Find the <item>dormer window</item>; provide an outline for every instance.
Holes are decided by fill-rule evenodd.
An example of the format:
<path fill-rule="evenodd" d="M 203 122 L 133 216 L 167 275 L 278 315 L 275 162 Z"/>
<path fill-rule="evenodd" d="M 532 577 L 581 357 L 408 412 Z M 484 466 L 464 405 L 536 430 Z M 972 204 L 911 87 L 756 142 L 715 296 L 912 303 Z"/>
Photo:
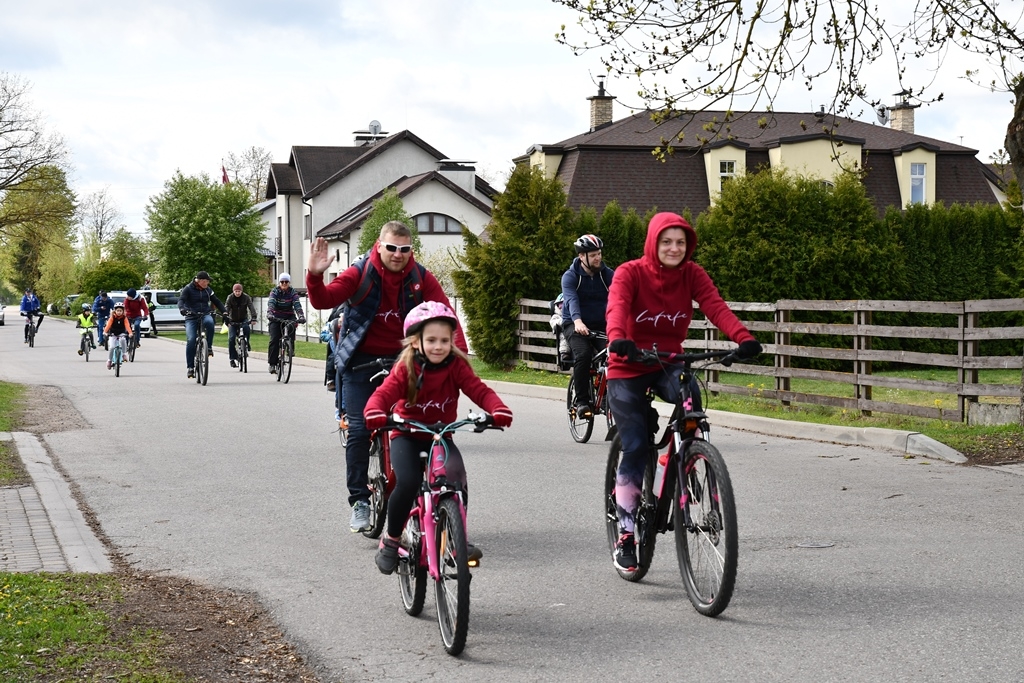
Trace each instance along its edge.
<path fill-rule="evenodd" d="M 719 164 L 720 189 L 724 187 L 725 183 L 736 175 L 736 162 L 733 160 L 721 160 Z"/>
<path fill-rule="evenodd" d="M 924 163 L 912 163 L 910 176 L 911 180 L 911 191 L 910 204 L 924 204 L 926 201 L 926 171 L 927 165 Z"/>

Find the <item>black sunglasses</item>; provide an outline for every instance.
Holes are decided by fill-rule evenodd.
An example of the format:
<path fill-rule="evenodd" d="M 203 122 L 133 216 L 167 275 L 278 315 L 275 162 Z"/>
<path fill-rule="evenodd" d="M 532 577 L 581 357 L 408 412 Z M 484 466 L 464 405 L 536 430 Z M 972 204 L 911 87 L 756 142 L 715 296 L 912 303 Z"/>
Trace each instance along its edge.
<path fill-rule="evenodd" d="M 391 253 L 398 252 L 403 254 L 410 253 L 412 249 L 412 245 L 397 245 L 389 243 L 382 243 L 386 250 Z"/>

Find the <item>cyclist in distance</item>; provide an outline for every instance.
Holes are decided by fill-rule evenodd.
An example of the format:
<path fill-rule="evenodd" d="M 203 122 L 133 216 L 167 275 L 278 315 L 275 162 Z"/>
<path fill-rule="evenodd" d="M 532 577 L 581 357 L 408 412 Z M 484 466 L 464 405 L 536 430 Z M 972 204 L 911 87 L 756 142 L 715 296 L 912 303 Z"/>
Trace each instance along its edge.
<path fill-rule="evenodd" d="M 24 330 L 24 343 L 28 343 L 29 326 L 35 324 L 37 332 L 41 324 L 42 320 L 44 316 L 41 312 L 41 304 L 31 288 L 27 288 L 24 293 L 20 306 L 20 315 L 26 317 L 26 322 Z M 38 317 L 38 323 L 34 322 L 33 317 Z"/>
<path fill-rule="evenodd" d="M 101 290 L 94 300 L 92 308 L 96 318 L 97 328 L 97 343 L 101 345 L 105 344 L 104 330 L 108 318 L 111 315 L 114 303 L 108 296 L 106 291 Z"/>
<path fill-rule="evenodd" d="M 269 372 L 273 375 L 277 370 L 277 362 L 280 351 L 280 345 L 283 321 L 297 321 L 301 324 L 305 322 L 300 295 L 291 286 L 290 274 L 282 273 L 279 277 L 279 285 L 272 290 L 269 295 L 267 305 L 269 340 L 268 356 Z M 294 341 L 296 329 L 293 325 L 290 332 L 290 336 Z"/>
<path fill-rule="evenodd" d="M 215 327 L 211 311 L 211 302 L 223 316 L 226 312 L 224 306 L 209 286 L 210 280 L 209 274 L 205 271 L 199 271 L 191 283 L 182 288 L 178 303 L 179 312 L 186 317 L 185 323 L 186 331 L 186 348 L 187 378 L 194 378 L 194 361 L 199 328 L 199 324 L 203 325 L 208 339 L 212 342 L 214 337 Z M 213 356 L 213 348 L 209 346 L 209 356 Z"/>
<path fill-rule="evenodd" d="M 600 351 L 605 347 L 606 340 L 596 340 L 592 332 L 604 333 L 606 328 L 605 313 L 614 271 L 602 262 L 603 241 L 594 234 L 586 234 L 579 237 L 574 244 L 577 257 L 562 276 L 563 316 L 562 328 L 573 354 L 573 378 L 577 399 L 576 413 L 583 418 L 589 418 L 593 415 L 591 391 L 590 368 L 595 352 Z"/>
<path fill-rule="evenodd" d="M 644 395 L 651 387 L 659 397 L 671 403 L 679 395 L 678 378 L 683 368 L 677 367 L 667 373 L 660 367 L 631 362 L 639 348 L 650 349 L 656 345 L 660 351 L 681 352 L 693 314 L 693 301 L 697 301 L 703 314 L 732 340 L 739 343 L 738 356 L 743 359 L 753 358 L 761 352 L 761 346 L 728 307 L 704 269 L 691 259 L 697 243 L 695 230 L 679 214 L 657 213 L 649 223 L 643 257 L 622 264 L 617 270 L 609 295 L 607 314 L 609 346 L 608 381 L 609 406 L 615 418 L 621 440 L 622 452 L 615 489 L 620 535 L 613 558 L 614 565 L 625 572 L 637 569 L 634 535 L 634 515 L 639 503 L 648 447 L 647 419 L 649 407 Z M 694 410 L 700 411 L 700 387 L 693 380 Z"/>
<path fill-rule="evenodd" d="M 389 375 L 367 402 L 364 413 L 366 428 L 371 430 L 383 427 L 391 413 L 425 424 L 450 423 L 457 419 L 458 402 L 460 390 L 491 416 L 496 427 L 510 427 L 513 414 L 492 389 L 482 382 L 473 372 L 466 354 L 451 343 L 458 325 L 458 318 L 448 305 L 427 300 L 413 308 L 404 320 L 404 348 Z M 395 432 L 391 436 L 391 463 L 396 476 L 396 485 L 388 501 L 387 534 L 382 538 L 375 561 L 381 573 L 392 574 L 397 566 L 399 540 L 423 480 L 424 465 L 419 452 L 430 451 L 432 435 Z M 466 473 L 461 454 L 453 442 L 449 440 L 445 468 L 448 479 L 462 484 L 467 506 Z M 479 559 L 482 555 L 477 548 L 470 548 L 469 555 Z"/>
<path fill-rule="evenodd" d="M 338 403 L 348 415 L 348 439 L 346 449 L 347 483 L 352 514 L 349 527 L 354 533 L 370 528 L 368 473 L 370 433 L 365 427 L 363 413 L 367 401 L 375 388 L 370 379 L 378 369 L 352 369 L 383 358 L 394 359 L 402 349 L 403 321 L 410 310 L 423 301 L 436 301 L 451 307 L 448 299 L 434 275 L 416 262 L 412 250 L 412 232 L 400 221 L 391 221 L 382 226 L 378 241 L 371 250 L 343 271 L 326 286 L 322 276 L 336 256 L 329 251 L 326 240 L 319 238 L 312 244 L 307 270 L 306 283 L 310 303 L 317 309 L 326 310 L 347 302 L 335 357 L 336 367 L 341 380 L 342 400 Z M 459 325 L 454 334 L 454 344 L 464 352 L 468 349 Z"/>
<path fill-rule="evenodd" d="M 81 334 L 86 335 L 89 328 L 96 326 L 96 322 L 89 303 L 83 303 L 81 313 L 77 316 L 76 328 L 83 330 Z M 95 349 L 95 344 L 90 341 L 90 348 Z M 83 350 L 79 347 L 78 355 L 83 355 Z"/>
<path fill-rule="evenodd" d="M 124 302 L 125 312 L 131 326 L 133 336 L 135 340 L 136 346 L 140 346 L 141 339 L 140 328 L 142 319 L 149 318 L 149 311 L 146 299 L 133 288 L 126 291 L 126 298 Z"/>
<path fill-rule="evenodd" d="M 108 360 L 106 366 L 108 370 L 112 369 L 115 351 L 120 344 L 123 359 L 127 351 L 127 339 L 131 331 L 130 323 L 126 315 L 125 305 L 119 302 L 115 304 L 112 314 L 107 321 L 104 331 L 106 339 L 115 341 L 113 345 L 108 344 Z"/>
<path fill-rule="evenodd" d="M 239 325 L 248 345 L 251 333 L 250 322 L 255 323 L 258 317 L 251 297 L 243 292 L 243 286 L 239 283 L 235 283 L 232 289 L 232 294 L 226 297 L 225 306 L 227 312 L 226 321 L 229 325 L 229 336 L 228 343 L 230 363 L 232 368 L 237 367 L 237 353 L 235 345 Z"/>

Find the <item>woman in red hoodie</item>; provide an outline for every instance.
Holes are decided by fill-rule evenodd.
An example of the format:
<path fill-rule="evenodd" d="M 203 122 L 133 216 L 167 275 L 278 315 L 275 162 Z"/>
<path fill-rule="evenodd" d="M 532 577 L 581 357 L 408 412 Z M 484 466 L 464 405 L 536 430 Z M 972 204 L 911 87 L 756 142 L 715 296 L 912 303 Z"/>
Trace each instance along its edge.
<path fill-rule="evenodd" d="M 656 214 L 649 223 L 643 257 L 623 264 L 617 270 L 609 294 L 606 316 L 610 351 L 608 375 L 609 404 L 621 438 L 622 454 L 616 481 L 616 500 L 621 534 L 612 560 L 621 571 L 634 571 L 637 567 L 634 537 L 634 516 L 639 502 L 648 446 L 646 392 L 650 387 L 664 400 L 672 402 L 678 397 L 679 367 L 667 372 L 660 367 L 631 362 L 638 348 L 650 349 L 656 345 L 660 351 L 681 351 L 692 317 L 694 299 L 708 319 L 731 339 L 739 343 L 738 356 L 749 359 L 760 353 L 762 347 L 728 307 L 707 273 L 691 258 L 697 243 L 695 230 L 680 215 L 665 212 Z M 695 410 L 699 410 L 700 387 L 694 387 Z"/>
<path fill-rule="evenodd" d="M 370 397 L 364 411 L 366 429 L 373 430 L 384 426 L 390 413 L 425 424 L 456 421 L 460 390 L 478 406 L 492 415 L 494 424 L 501 427 L 511 426 L 512 414 L 495 392 L 475 375 L 464 352 L 452 343 L 459 322 L 456 315 L 446 304 L 425 300 L 410 311 L 404 321 L 404 348 L 385 381 Z M 391 437 L 391 463 L 396 476 L 396 483 L 388 502 L 386 537 L 382 538 L 375 561 L 381 573 L 392 574 L 397 566 L 399 539 L 419 491 L 423 476 L 423 465 L 419 453 L 428 449 L 433 435 L 392 432 Z M 449 442 L 446 475 L 466 487 L 466 473 L 461 454 L 454 443 Z M 476 548 L 469 548 L 470 557 L 481 557 Z"/>

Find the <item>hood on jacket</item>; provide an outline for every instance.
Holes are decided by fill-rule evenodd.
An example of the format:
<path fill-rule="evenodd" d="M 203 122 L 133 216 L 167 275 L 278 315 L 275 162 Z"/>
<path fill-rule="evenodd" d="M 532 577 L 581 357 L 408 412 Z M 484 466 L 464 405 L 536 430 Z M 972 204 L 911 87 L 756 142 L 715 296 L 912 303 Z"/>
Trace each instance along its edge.
<path fill-rule="evenodd" d="M 682 228 L 686 234 L 687 250 L 685 257 L 681 265 L 690 261 L 697 244 L 696 232 L 682 216 L 669 212 L 661 212 L 652 217 L 649 223 L 645 244 L 643 260 L 646 266 L 659 270 L 662 266 L 658 258 L 658 241 L 661 233 L 665 230 L 671 228 Z"/>

